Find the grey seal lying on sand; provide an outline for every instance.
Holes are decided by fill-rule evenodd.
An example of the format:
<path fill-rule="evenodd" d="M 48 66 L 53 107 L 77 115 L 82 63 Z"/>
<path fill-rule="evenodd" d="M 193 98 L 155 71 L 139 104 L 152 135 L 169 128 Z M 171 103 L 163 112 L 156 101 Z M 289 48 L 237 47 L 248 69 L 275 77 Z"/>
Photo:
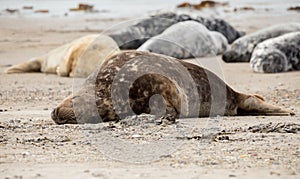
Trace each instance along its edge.
<path fill-rule="evenodd" d="M 111 34 L 109 34 L 117 43 L 121 49 L 136 49 L 149 39 L 161 33 L 170 26 L 179 22 L 192 20 L 200 23 L 207 27 L 210 30 L 219 32 L 223 34 L 227 39 L 229 43 L 233 42 L 236 39 L 244 35 L 244 32 L 240 32 L 234 29 L 230 24 L 225 21 L 221 19 L 213 18 L 208 18 L 198 17 L 194 18 L 188 15 L 184 14 L 179 15 L 175 13 L 169 12 L 171 13 L 165 13 L 152 16 L 148 18 L 142 20 L 135 24 L 128 27 L 124 29 Z"/>
<path fill-rule="evenodd" d="M 287 23 L 285 24 L 281 24 L 272 26 L 258 31 L 240 38 L 233 42 L 232 46 L 231 47 L 228 51 L 223 54 L 222 59 L 226 62 L 249 62 L 250 60 L 253 49 L 255 48 L 257 44 L 265 40 L 279 36 L 288 33 L 293 32 L 300 31 L 300 23 Z"/>
<path fill-rule="evenodd" d="M 294 70 L 300 70 L 300 31 L 298 32 L 294 32 L 285 34 L 278 37 L 266 40 L 258 44 L 255 48 L 252 54 L 250 62 L 251 68 L 256 72 L 269 73 L 273 73 L 289 71 Z"/>
<path fill-rule="evenodd" d="M 197 57 L 211 56 L 221 54 L 227 49 L 228 45 L 227 39 L 220 33 L 215 31 L 210 31 L 203 25 L 197 22 L 193 21 L 183 21 L 185 22 L 180 22 L 173 25 L 168 28 L 162 33 L 152 38 L 147 41 L 140 47 L 136 50 L 143 51 L 147 51 L 170 56 L 180 59 L 192 58 Z"/>
<path fill-rule="evenodd" d="M 224 81 L 208 70 L 190 63 L 184 62 L 171 57 L 148 52 L 132 51 L 118 53 L 107 60 L 93 73 L 87 78 L 82 88 L 59 104 L 52 112 L 51 117 L 57 124 L 76 123 L 95 123 L 119 120 L 132 115 L 144 113 L 151 113 L 154 111 L 160 111 L 154 114 L 176 118 L 214 116 L 219 115 L 242 115 L 249 114 L 272 115 L 291 115 L 295 113 L 266 103 L 262 97 L 258 95 L 253 95 L 243 94 L 235 91 L 227 85 Z M 158 95 L 163 98 L 154 97 Z"/>
<path fill-rule="evenodd" d="M 58 47 L 43 55 L 32 59 L 21 64 L 15 65 L 11 67 L 7 68 L 5 72 L 9 74 L 14 73 L 37 72 L 48 73 L 52 73 L 56 74 L 60 76 L 81 77 L 86 77 L 90 74 L 96 69 L 97 65 L 101 64 L 108 56 L 120 51 L 118 46 L 113 39 L 105 35 L 94 34 L 82 37 L 62 46 Z"/>

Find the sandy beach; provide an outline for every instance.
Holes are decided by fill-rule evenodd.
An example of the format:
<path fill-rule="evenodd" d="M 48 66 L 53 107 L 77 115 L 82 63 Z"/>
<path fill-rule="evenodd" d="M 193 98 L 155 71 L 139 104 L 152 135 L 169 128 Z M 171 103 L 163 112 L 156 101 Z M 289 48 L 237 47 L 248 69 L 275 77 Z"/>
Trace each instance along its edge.
<path fill-rule="evenodd" d="M 50 17 L 12 16 L 1 13 L 0 18 L 0 131 L 0 178 L 260 178 L 300 178 L 300 75 L 299 71 L 274 74 L 258 74 L 251 71 L 248 63 L 240 63 L 228 64 L 223 62 L 220 56 L 186 60 L 204 66 L 213 71 L 226 81 L 230 86 L 238 91 L 251 94 L 256 93 L 262 95 L 268 102 L 294 111 L 296 116 L 247 116 L 183 119 L 176 124 L 160 128 L 150 127 L 139 132 L 139 126 L 129 126 L 126 130 L 120 125 L 115 123 L 74 125 L 55 125 L 50 116 L 51 110 L 66 97 L 72 93 L 73 86 L 85 79 L 75 79 L 49 74 L 36 73 L 16 74 L 5 74 L 4 70 L 9 66 L 20 63 L 35 56 L 41 55 L 56 47 L 88 34 L 107 32 L 107 29 L 117 30 L 123 25 L 118 25 L 134 18 L 128 16 L 115 18 L 98 16 Z M 300 13 L 280 10 L 282 14 L 278 14 L 276 10 L 264 10 L 267 5 L 262 4 L 250 12 L 233 12 L 234 6 L 226 7 L 231 11 L 220 15 L 237 29 L 250 33 L 267 26 L 288 22 L 299 22 Z M 166 143 L 152 148 L 144 148 L 140 155 L 131 150 L 131 144 L 150 143 L 164 136 L 168 142 L 174 141 L 174 148 L 170 143 L 169 148 L 174 150 L 162 150 Z M 113 145 L 110 140 L 107 135 L 122 142 Z M 293 5 L 295 1 L 285 4 L 283 9 Z M 209 129 L 208 135 L 203 135 L 203 129 Z M 202 15 L 203 11 L 191 13 Z M 168 139 L 172 131 L 176 133 Z"/>

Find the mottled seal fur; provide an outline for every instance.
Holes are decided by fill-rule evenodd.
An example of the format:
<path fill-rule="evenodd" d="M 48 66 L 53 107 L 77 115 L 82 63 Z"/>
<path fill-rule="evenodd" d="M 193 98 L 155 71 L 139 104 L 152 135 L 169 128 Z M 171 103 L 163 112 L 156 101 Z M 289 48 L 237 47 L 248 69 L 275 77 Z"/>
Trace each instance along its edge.
<path fill-rule="evenodd" d="M 222 19 L 216 18 L 206 18 L 199 16 L 193 18 L 188 15 L 184 14 L 178 16 L 179 21 L 193 20 L 202 24 L 207 27 L 207 29 L 211 30 L 212 31 L 216 31 L 224 35 L 227 39 L 228 43 L 230 43 L 230 44 L 236 40 L 237 39 L 245 35 L 245 32 L 236 30 L 236 29 L 227 22 Z"/>
<path fill-rule="evenodd" d="M 212 116 L 221 115 L 255 114 L 266 115 L 288 115 L 294 113 L 266 103 L 263 98 L 257 95 L 249 95 L 236 92 L 210 71 L 196 65 L 181 61 L 171 57 L 152 53 L 136 51 L 129 51 L 127 52 L 122 52 L 113 56 L 87 78 L 82 88 L 67 98 L 54 109 L 51 114 L 52 118 L 57 124 L 74 123 L 96 123 L 110 121 L 119 120 L 131 115 L 146 113 L 171 116 L 175 118 Z"/>
<path fill-rule="evenodd" d="M 296 70 L 300 70 L 300 31 L 298 32 L 294 32 L 290 33 L 274 38 L 266 40 L 258 44 L 255 48 L 252 54 L 250 62 L 251 67 L 254 72 L 271 73 L 283 72 L 287 71 Z"/>
<path fill-rule="evenodd" d="M 279 36 L 288 33 L 293 32 L 300 31 L 300 23 L 287 23 L 285 24 L 281 24 L 272 26 L 258 31 L 248 35 L 242 37 L 233 42 L 230 49 L 226 52 L 223 54 L 222 59 L 226 62 L 249 62 L 250 60 L 253 49 L 255 48 L 257 44 L 265 40 Z"/>
<path fill-rule="evenodd" d="M 111 34 L 108 35 L 113 38 L 122 50 L 123 49 L 136 49 L 146 41 L 150 38 L 163 32 L 165 29 L 174 24 L 177 23 L 176 17 L 177 15 L 173 13 L 166 13 L 162 14 L 156 15 L 146 18 L 126 28 Z"/>
<path fill-rule="evenodd" d="M 222 33 L 227 39 L 229 43 L 233 42 L 236 39 L 244 35 L 244 32 L 240 32 L 235 29 L 228 23 L 222 19 L 212 18 L 196 17 L 194 18 L 188 15 L 184 14 L 178 14 L 170 12 L 169 13 L 165 13 L 151 16 L 151 17 L 141 20 L 135 24 L 114 33 L 109 34 L 117 43 L 121 49 L 136 49 L 149 39 L 161 33 L 170 26 L 175 24 L 179 22 L 192 20 L 198 22 L 202 24 L 212 31 L 216 31 Z"/>
<path fill-rule="evenodd" d="M 193 21 L 183 21 L 185 22 L 180 22 L 173 25 L 168 28 L 162 33 L 152 38 L 147 41 L 140 47 L 136 50 L 147 51 L 170 56 L 180 59 L 192 58 L 197 57 L 211 56 L 221 54 L 227 49 L 228 45 L 227 39 L 220 33 L 215 31 L 210 31 L 203 25 L 197 22 Z"/>
<path fill-rule="evenodd" d="M 59 76 L 82 77 L 86 77 L 91 74 L 94 69 L 106 59 L 109 55 L 119 51 L 118 46 L 115 41 L 108 36 L 104 35 L 94 34 L 82 37 L 75 40 L 52 50 L 46 54 L 32 59 L 21 64 L 15 65 L 6 69 L 5 73 L 13 73 L 36 72 L 51 73 L 58 74 Z"/>

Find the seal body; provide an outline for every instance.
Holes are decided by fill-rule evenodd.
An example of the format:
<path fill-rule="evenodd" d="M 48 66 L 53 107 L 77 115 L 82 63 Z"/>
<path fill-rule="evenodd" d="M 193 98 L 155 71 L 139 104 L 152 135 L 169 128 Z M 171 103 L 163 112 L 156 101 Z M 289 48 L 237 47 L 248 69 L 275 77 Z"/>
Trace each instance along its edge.
<path fill-rule="evenodd" d="M 197 22 L 193 21 L 184 21 L 173 25 L 165 30 L 163 33 L 156 36 L 152 38 L 147 41 L 140 47 L 136 50 L 147 51 L 170 56 L 180 59 L 192 58 L 197 57 L 211 56 L 221 54 L 227 49 L 228 44 L 227 40 L 221 33 L 214 31 L 209 30 L 203 25 Z"/>
<path fill-rule="evenodd" d="M 71 96 L 67 98 L 54 109 L 52 113 L 52 118 L 57 124 L 74 123 L 96 123 L 123 119 L 124 117 L 137 114 L 148 113 L 158 116 L 165 115 L 170 115 L 176 118 L 213 116 L 218 115 L 257 114 L 292 114 L 290 112 L 264 102 L 263 98 L 257 95 L 247 95 L 236 92 L 213 73 L 201 67 L 166 56 L 152 53 L 136 51 L 131 51 L 127 52 L 122 52 L 113 56 L 87 78 L 82 88 Z"/>
<path fill-rule="evenodd" d="M 163 13 L 165 14 L 161 14 L 149 17 L 142 20 L 126 28 L 111 34 L 109 34 L 110 37 L 114 39 L 121 49 L 136 49 L 140 46 L 146 41 L 150 38 L 159 34 L 163 32 L 165 29 L 174 24 L 177 23 L 176 17 L 178 16 L 174 13 Z"/>
<path fill-rule="evenodd" d="M 115 40 L 121 49 L 136 49 L 149 39 L 157 35 L 161 34 L 164 30 L 173 25 L 179 22 L 188 21 L 194 21 L 203 24 L 206 28 L 210 30 L 219 32 L 224 35 L 227 39 L 229 43 L 233 42 L 236 39 L 244 35 L 244 32 L 240 32 L 235 29 L 228 23 L 222 19 L 212 18 L 195 17 L 195 18 L 185 14 L 178 14 L 169 12 L 171 13 L 165 13 L 152 16 L 144 19 L 120 31 L 108 35 Z"/>
<path fill-rule="evenodd" d="M 268 73 L 273 73 L 289 71 L 294 70 L 300 70 L 300 31 L 298 32 L 294 32 L 285 34 L 278 37 L 266 40 L 258 44 L 255 48 L 252 54 L 250 62 L 251 67 L 255 72 Z"/>
<path fill-rule="evenodd" d="M 34 58 L 24 63 L 16 65 L 6 69 L 6 73 L 15 73 L 34 72 L 51 73 L 58 74 L 59 76 L 82 77 L 86 77 L 99 65 L 110 55 L 119 51 L 118 45 L 108 36 L 96 34 L 88 35 L 75 40 L 69 43 L 52 50 L 46 54 L 42 56 Z"/>
<path fill-rule="evenodd" d="M 300 24 L 298 23 L 287 23 L 285 24 L 281 24 L 272 26 L 258 31 L 240 38 L 233 42 L 232 46 L 231 47 L 228 51 L 223 54 L 222 59 L 226 62 L 249 62 L 251 57 L 252 52 L 258 43 L 271 38 L 277 37 L 284 34 L 292 32 L 300 31 Z"/>
<path fill-rule="evenodd" d="M 207 29 L 211 30 L 212 31 L 216 31 L 224 35 L 227 39 L 228 43 L 232 44 L 231 43 L 233 42 L 237 39 L 245 35 L 245 32 L 236 30 L 236 29 L 227 22 L 222 19 L 216 18 L 206 18 L 199 16 L 195 17 L 197 18 L 193 18 L 190 20 L 194 20 L 202 24 L 207 27 Z M 184 16 L 188 16 L 186 15 L 181 15 L 180 18 L 184 19 Z"/>

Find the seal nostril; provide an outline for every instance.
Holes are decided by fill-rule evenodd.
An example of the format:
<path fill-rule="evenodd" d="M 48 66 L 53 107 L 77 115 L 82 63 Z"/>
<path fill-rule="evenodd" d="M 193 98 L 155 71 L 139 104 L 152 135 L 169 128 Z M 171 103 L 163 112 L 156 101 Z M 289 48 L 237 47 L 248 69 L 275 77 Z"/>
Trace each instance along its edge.
<path fill-rule="evenodd" d="M 51 112 L 51 118 L 54 120 L 58 119 L 57 118 L 57 112 L 56 108 L 52 110 L 54 111 Z"/>

